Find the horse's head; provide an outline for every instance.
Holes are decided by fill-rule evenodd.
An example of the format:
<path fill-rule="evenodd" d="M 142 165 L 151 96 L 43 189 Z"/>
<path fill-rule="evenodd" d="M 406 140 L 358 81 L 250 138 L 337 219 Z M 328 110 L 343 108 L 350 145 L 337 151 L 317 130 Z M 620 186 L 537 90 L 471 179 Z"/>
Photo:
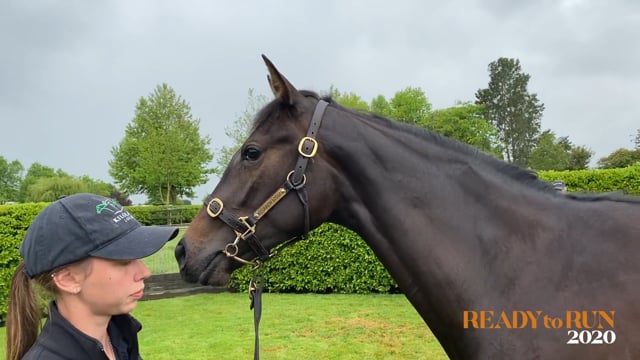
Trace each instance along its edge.
<path fill-rule="evenodd" d="M 204 284 L 219 285 L 226 283 L 232 271 L 243 264 L 266 260 L 272 255 L 275 248 L 299 237 L 320 224 L 327 219 L 331 212 L 333 200 L 327 198 L 324 190 L 332 184 L 330 164 L 324 157 L 321 141 L 316 138 L 327 103 L 310 93 L 296 90 L 267 58 L 263 56 L 269 72 L 269 82 L 276 99 L 262 109 L 256 117 L 251 134 L 233 157 L 215 189 L 207 199 L 204 206 L 196 216 L 176 248 L 175 255 L 185 280 Z"/>

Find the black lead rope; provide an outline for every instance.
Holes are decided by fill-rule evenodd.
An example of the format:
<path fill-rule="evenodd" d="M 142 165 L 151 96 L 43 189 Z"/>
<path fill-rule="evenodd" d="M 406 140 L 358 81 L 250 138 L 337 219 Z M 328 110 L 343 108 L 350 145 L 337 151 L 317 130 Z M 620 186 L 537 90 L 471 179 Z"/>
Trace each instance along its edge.
<path fill-rule="evenodd" d="M 261 317 L 262 305 L 262 301 L 263 279 L 261 271 L 260 271 L 263 265 L 260 261 L 255 267 L 253 273 L 253 277 L 250 282 L 249 291 L 251 301 L 250 308 L 254 310 L 254 329 L 255 333 L 254 354 L 254 360 L 259 360 L 259 325 Z"/>

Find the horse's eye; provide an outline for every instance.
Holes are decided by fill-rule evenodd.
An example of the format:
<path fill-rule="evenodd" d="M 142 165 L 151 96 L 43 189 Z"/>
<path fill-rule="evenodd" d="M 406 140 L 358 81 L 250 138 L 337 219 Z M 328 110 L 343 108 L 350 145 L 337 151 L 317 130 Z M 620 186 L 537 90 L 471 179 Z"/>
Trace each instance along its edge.
<path fill-rule="evenodd" d="M 244 160 L 251 161 L 255 161 L 259 159 L 261 155 L 261 151 L 257 147 L 251 146 L 247 146 L 243 151 L 242 157 Z"/>

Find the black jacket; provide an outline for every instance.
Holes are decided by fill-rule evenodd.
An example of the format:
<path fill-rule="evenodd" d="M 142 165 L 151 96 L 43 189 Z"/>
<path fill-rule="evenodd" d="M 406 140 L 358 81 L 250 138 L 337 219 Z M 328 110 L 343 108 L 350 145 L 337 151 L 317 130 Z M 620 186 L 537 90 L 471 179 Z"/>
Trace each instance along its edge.
<path fill-rule="evenodd" d="M 99 341 L 81 332 L 60 315 L 55 302 L 51 302 L 49 306 L 49 316 L 36 342 L 22 360 L 100 360 L 108 359 Z M 112 344 L 119 360 L 140 360 L 137 335 L 143 326 L 129 314 L 112 316 L 108 329 Z"/>

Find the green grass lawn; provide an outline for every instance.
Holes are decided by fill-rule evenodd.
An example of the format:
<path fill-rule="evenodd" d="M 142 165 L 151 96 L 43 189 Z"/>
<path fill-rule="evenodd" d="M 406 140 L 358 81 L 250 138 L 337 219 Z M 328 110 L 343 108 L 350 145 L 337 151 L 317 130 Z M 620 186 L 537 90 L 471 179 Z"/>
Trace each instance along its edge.
<path fill-rule="evenodd" d="M 184 234 L 187 228 L 181 228 L 179 233 L 174 239 L 170 241 L 157 252 L 149 257 L 143 259 L 143 261 L 149 268 L 152 274 L 176 273 L 180 271 L 174 254 L 175 248 L 178 242 Z"/>
<path fill-rule="evenodd" d="M 403 295 L 344 295 L 288 294 L 264 294 L 262 321 L 260 327 L 261 357 L 268 359 L 447 359 L 443 350 L 417 313 Z M 139 336 L 142 356 L 149 360 L 198 359 L 250 359 L 253 355 L 254 332 L 253 327 L 253 312 L 249 310 L 249 301 L 247 293 L 221 293 L 217 294 L 202 294 L 176 298 L 140 302 L 134 314 L 143 324 L 144 328 Z M 5 329 L 0 327 L 0 354 L 5 354 Z"/>

